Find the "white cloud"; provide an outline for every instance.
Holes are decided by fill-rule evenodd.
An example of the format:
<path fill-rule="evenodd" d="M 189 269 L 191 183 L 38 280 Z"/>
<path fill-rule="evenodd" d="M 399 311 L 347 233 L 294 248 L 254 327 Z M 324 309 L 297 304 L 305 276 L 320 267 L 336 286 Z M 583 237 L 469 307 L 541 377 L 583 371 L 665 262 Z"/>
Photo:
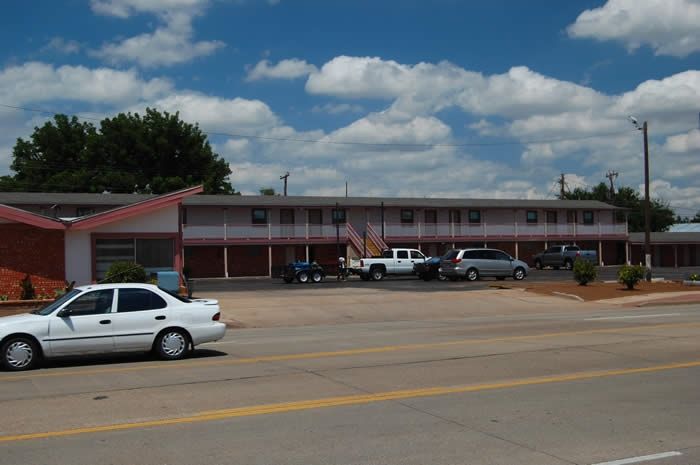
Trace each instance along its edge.
<path fill-rule="evenodd" d="M 57 67 L 39 62 L 30 62 L 17 66 L 11 66 L 0 70 L 0 102 L 17 104 L 57 100 L 70 100 L 100 104 L 127 104 L 139 101 L 157 98 L 172 91 L 173 85 L 169 80 L 160 78 L 145 80 L 139 77 L 135 70 L 119 71 L 107 68 L 98 68 L 92 69 L 81 66 L 63 66 Z"/>
<path fill-rule="evenodd" d="M 246 80 L 250 82 L 265 79 L 294 79 L 307 76 L 317 70 L 315 66 L 303 60 L 293 58 L 279 61 L 276 65 L 271 65 L 270 61 L 265 59 L 260 61 L 253 67 L 248 70 Z"/>
<path fill-rule="evenodd" d="M 193 41 L 194 32 L 192 26 L 192 17 L 190 13 L 180 12 L 171 12 L 163 15 L 166 24 L 158 27 L 153 33 L 145 33 L 116 42 L 104 44 L 99 50 L 93 51 L 94 55 L 114 64 L 133 62 L 147 68 L 162 66 L 170 66 L 188 62 L 196 58 L 207 56 L 224 47 L 225 43 L 217 40 L 207 41 Z"/>
<path fill-rule="evenodd" d="M 583 11 L 573 24 L 568 27 L 568 34 L 574 38 L 589 38 L 601 41 L 615 40 L 623 43 L 631 52 L 644 45 L 650 46 L 657 55 L 668 55 L 678 57 L 684 57 L 700 50 L 700 2 L 696 0 L 608 0 L 604 6 Z"/>
<path fill-rule="evenodd" d="M 228 99 L 206 95 L 194 92 L 178 92 L 133 108 L 132 111 L 138 111 L 145 106 L 149 106 L 172 113 L 179 112 L 182 119 L 189 122 L 198 123 L 204 130 L 226 133 L 259 133 L 264 130 L 274 127 L 279 124 L 278 118 L 267 104 L 259 100 L 250 100 L 237 97 L 232 99 Z"/>
<path fill-rule="evenodd" d="M 81 44 L 76 41 L 72 40 L 67 40 L 61 37 L 54 37 L 40 50 L 44 52 L 51 51 L 56 51 L 60 53 L 67 54 L 74 54 L 79 52 L 82 47 Z"/>
<path fill-rule="evenodd" d="M 683 134 L 679 134 L 668 137 L 664 145 L 665 150 L 672 153 L 678 153 L 695 152 L 700 151 L 700 129 L 695 129 Z"/>
<path fill-rule="evenodd" d="M 90 0 L 91 9 L 97 14 L 122 18 L 126 18 L 138 13 L 144 13 L 159 14 L 176 11 L 198 11 L 209 4 L 210 0 Z"/>
<path fill-rule="evenodd" d="M 323 105 L 315 105 L 312 109 L 312 113 L 325 113 L 333 115 L 341 114 L 346 113 L 360 113 L 364 111 L 364 108 L 360 105 L 356 104 L 340 103 L 337 104 L 333 103 L 327 103 Z"/>
<path fill-rule="evenodd" d="M 668 181 L 663 179 L 651 180 L 650 187 L 650 194 L 652 198 L 660 198 L 670 203 L 672 207 L 697 210 L 698 204 L 697 199 L 700 198 L 700 187 L 696 186 L 679 187 L 673 185 Z M 638 190 L 643 191 L 644 186 L 640 185 Z"/>

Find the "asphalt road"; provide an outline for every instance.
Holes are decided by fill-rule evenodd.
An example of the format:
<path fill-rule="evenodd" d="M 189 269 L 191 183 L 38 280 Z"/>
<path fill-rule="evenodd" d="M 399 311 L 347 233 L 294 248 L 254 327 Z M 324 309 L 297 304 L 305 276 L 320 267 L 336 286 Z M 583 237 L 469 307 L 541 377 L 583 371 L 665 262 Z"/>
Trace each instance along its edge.
<path fill-rule="evenodd" d="M 700 313 L 696 306 L 634 309 L 563 309 L 558 313 L 533 311 L 507 317 L 479 316 L 451 320 L 411 321 L 231 331 L 223 341 L 202 346 L 191 360 L 166 363 L 139 356 L 56 362 L 28 374 L 0 373 L 0 400 L 4 419 L 0 427 L 0 464 L 183 464 L 319 464 L 417 464 L 591 464 L 656 456 L 644 463 L 655 465 L 700 464 Z"/>

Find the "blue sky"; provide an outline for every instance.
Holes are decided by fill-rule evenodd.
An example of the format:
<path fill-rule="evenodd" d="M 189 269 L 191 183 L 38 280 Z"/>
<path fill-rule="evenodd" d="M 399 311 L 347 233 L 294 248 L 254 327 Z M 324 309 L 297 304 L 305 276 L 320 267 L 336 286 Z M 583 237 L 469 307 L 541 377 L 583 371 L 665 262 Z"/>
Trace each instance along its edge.
<path fill-rule="evenodd" d="M 699 0 L 509 1 L 470 2 L 454 0 L 413 1 L 193 0 L 69 0 L 13 3 L 4 6 L 0 50 L 0 104 L 99 117 L 123 111 L 141 111 L 148 106 L 176 112 L 210 132 L 231 134 L 209 136 L 217 152 L 231 162 L 233 186 L 249 194 L 264 186 L 280 187 L 279 175 L 290 170 L 290 194 L 306 195 L 343 194 L 347 180 L 353 195 L 543 198 L 552 197 L 554 179 L 563 171 L 572 187 L 598 184 L 609 169 L 619 171 L 618 183 L 638 187 L 641 182 L 641 136 L 625 118 L 630 114 L 650 122 L 653 193 L 670 202 L 684 216 L 700 210 L 700 134 L 697 123 L 700 110 L 700 4 Z M 0 174 L 8 173 L 15 138 L 25 137 L 48 116 L 0 106 Z"/>

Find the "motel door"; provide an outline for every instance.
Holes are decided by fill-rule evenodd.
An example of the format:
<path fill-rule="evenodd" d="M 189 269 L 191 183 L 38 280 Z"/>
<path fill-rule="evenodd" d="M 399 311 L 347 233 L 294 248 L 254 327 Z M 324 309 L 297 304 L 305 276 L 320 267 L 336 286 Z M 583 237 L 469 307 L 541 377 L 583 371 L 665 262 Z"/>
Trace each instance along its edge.
<path fill-rule="evenodd" d="M 295 238 L 294 229 L 294 209 L 280 209 L 280 219 L 281 237 L 286 238 Z"/>

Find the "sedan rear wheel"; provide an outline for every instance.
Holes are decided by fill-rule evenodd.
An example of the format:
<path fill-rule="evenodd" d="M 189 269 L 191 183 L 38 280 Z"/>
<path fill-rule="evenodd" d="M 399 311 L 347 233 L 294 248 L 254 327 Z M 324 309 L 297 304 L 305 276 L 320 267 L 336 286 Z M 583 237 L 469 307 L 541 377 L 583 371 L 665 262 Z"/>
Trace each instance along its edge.
<path fill-rule="evenodd" d="M 188 336 L 181 329 L 170 329 L 161 334 L 156 341 L 156 349 L 160 358 L 168 360 L 176 360 L 181 359 L 188 355 L 190 348 L 190 344 Z"/>
<path fill-rule="evenodd" d="M 31 339 L 24 337 L 17 337 L 7 340 L 2 347 L 2 364 L 7 370 L 16 371 L 28 370 L 34 368 L 39 358 L 39 350 L 36 343 Z"/>

